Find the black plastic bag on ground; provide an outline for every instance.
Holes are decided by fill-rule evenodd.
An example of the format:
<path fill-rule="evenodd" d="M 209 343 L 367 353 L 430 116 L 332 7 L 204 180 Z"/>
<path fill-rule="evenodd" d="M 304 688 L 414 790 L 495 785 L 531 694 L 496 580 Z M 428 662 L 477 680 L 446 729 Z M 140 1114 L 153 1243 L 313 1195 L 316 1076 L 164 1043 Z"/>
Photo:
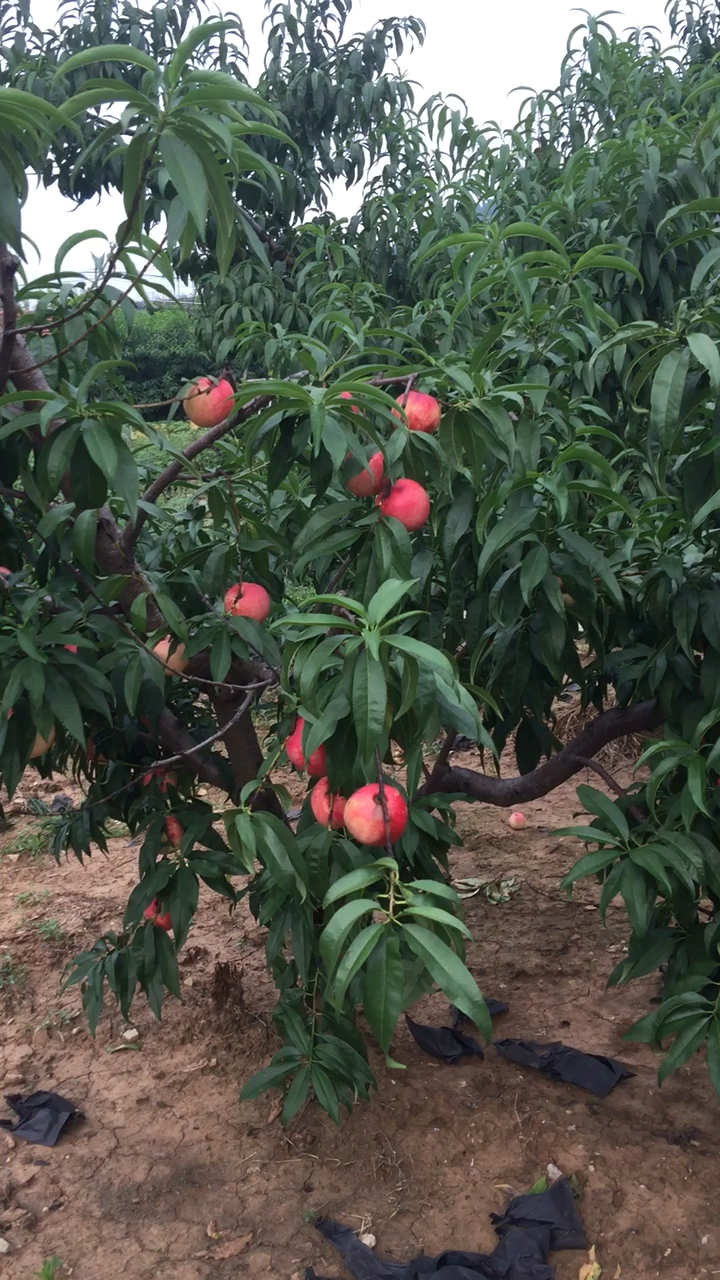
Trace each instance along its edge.
<path fill-rule="evenodd" d="M 538 1231 L 547 1232 L 546 1243 L 546 1253 L 571 1249 L 584 1249 L 588 1246 L 585 1233 L 579 1217 L 571 1187 L 566 1178 L 560 1178 L 542 1193 L 520 1195 L 510 1201 L 503 1214 L 490 1214 L 498 1236 L 503 1236 L 513 1228 L 520 1228 L 537 1236 Z"/>
<path fill-rule="evenodd" d="M 565 1045 L 560 1042 L 545 1043 L 514 1039 L 504 1039 L 493 1042 L 499 1055 L 519 1065 L 539 1070 L 554 1079 L 583 1088 L 604 1099 L 621 1079 L 634 1077 L 635 1073 L 622 1063 L 607 1056 L 591 1054 Z"/>
<path fill-rule="evenodd" d="M 484 1059 L 484 1049 L 474 1037 L 467 1036 L 457 1029 L 444 1026 L 433 1026 L 418 1024 L 406 1014 L 405 1019 L 412 1037 L 423 1051 L 443 1061 L 448 1065 L 456 1064 L 463 1056 L 477 1056 Z"/>
<path fill-rule="evenodd" d="M 7 1130 L 14 1137 L 19 1137 L 33 1144 L 54 1147 L 66 1123 L 83 1116 L 70 1101 L 55 1093 L 46 1091 L 39 1091 L 25 1097 L 19 1094 L 6 1095 L 5 1101 L 18 1116 L 17 1120 L 0 1119 L 0 1128 Z"/>
<path fill-rule="evenodd" d="M 475 1037 L 466 1034 L 460 1030 L 461 1023 L 468 1020 L 455 1005 L 451 1005 L 449 1010 L 450 1016 L 450 1026 L 437 1027 L 417 1023 L 406 1014 L 406 1022 L 412 1036 L 423 1051 L 443 1061 L 448 1065 L 454 1065 L 464 1056 L 476 1056 L 482 1059 L 484 1055 L 483 1047 Z M 507 1003 L 486 997 L 485 1002 L 491 1017 L 497 1016 L 507 1011 L 508 1007 Z"/>
<path fill-rule="evenodd" d="M 449 1251 L 435 1258 L 420 1257 L 405 1265 L 381 1260 L 366 1245 L 362 1244 L 350 1228 L 325 1220 L 317 1220 L 316 1227 L 341 1254 L 345 1266 L 355 1280 L 553 1280 L 553 1269 L 546 1261 L 546 1254 L 532 1232 L 512 1227 L 492 1254 L 483 1254 Z M 321 1277 L 310 1267 L 306 1272 L 306 1280 L 333 1280 L 333 1277 Z"/>
<path fill-rule="evenodd" d="M 328 1242 L 341 1254 L 344 1264 L 354 1280 L 552 1280 L 553 1270 L 547 1260 L 550 1249 L 585 1248 L 587 1243 L 567 1179 L 562 1179 L 541 1194 L 520 1196 L 511 1201 L 502 1215 L 491 1215 L 500 1239 L 494 1251 L 488 1255 L 450 1250 L 434 1258 L 423 1256 L 405 1264 L 382 1260 L 347 1227 L 326 1219 L 317 1219 L 315 1225 Z M 306 1280 L 333 1280 L 318 1275 L 311 1267 L 306 1270 Z"/>

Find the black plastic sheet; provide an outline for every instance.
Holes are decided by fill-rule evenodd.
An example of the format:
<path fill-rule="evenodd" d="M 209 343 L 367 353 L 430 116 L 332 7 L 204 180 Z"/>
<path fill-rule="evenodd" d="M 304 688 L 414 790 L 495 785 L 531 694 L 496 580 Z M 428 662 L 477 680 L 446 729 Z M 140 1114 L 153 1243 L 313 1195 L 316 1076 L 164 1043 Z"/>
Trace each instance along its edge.
<path fill-rule="evenodd" d="M 433 1026 L 418 1024 L 406 1014 L 405 1019 L 412 1037 L 424 1052 L 441 1060 L 450 1066 L 456 1063 L 464 1056 L 477 1056 L 484 1059 L 484 1051 L 478 1040 L 463 1033 L 458 1029 L 444 1026 Z"/>
<path fill-rule="evenodd" d="M 501 1215 L 491 1215 L 500 1239 L 493 1253 L 481 1254 L 450 1250 L 434 1258 L 421 1256 L 408 1263 L 398 1263 L 378 1258 L 372 1249 L 362 1243 L 351 1228 L 327 1219 L 317 1219 L 315 1225 L 322 1235 L 340 1253 L 346 1268 L 354 1280 L 553 1280 L 553 1268 L 547 1260 L 550 1250 L 585 1249 L 586 1240 L 569 1183 L 562 1178 L 541 1194 L 516 1196 Z M 306 1271 L 306 1280 L 333 1280 L 333 1277 L 320 1277 L 311 1266 Z"/>
<path fill-rule="evenodd" d="M 591 1054 L 565 1045 L 559 1042 L 545 1043 L 514 1039 L 504 1039 L 493 1042 L 499 1055 L 519 1065 L 539 1070 L 553 1079 L 579 1086 L 602 1098 L 606 1097 L 621 1079 L 634 1077 L 635 1073 L 622 1063 L 607 1056 Z"/>
<path fill-rule="evenodd" d="M 0 1128 L 5 1129 L 13 1135 L 34 1144 L 46 1146 L 54 1146 L 66 1124 L 82 1115 L 70 1101 L 55 1093 L 46 1091 L 39 1091 L 25 1097 L 19 1094 L 6 1095 L 5 1101 L 18 1117 L 16 1121 L 0 1118 Z"/>
<path fill-rule="evenodd" d="M 452 1004 L 449 1009 L 451 1025 L 438 1027 L 416 1023 L 408 1014 L 405 1015 L 407 1026 L 416 1042 L 423 1051 L 443 1061 L 448 1065 L 456 1064 L 463 1056 L 476 1056 L 484 1059 L 484 1049 L 475 1037 L 465 1034 L 461 1029 L 461 1023 L 470 1021 Z M 497 1016 L 507 1011 L 508 1007 L 506 1003 L 488 997 L 485 1002 L 491 1017 Z"/>

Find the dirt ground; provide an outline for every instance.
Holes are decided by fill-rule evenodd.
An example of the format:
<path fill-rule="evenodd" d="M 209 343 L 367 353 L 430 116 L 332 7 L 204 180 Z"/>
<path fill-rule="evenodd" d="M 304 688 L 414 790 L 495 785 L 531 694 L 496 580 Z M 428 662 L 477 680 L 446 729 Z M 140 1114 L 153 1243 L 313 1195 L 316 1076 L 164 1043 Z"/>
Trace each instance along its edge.
<path fill-rule="evenodd" d="M 390 1070 L 374 1060 L 380 1090 L 370 1105 L 359 1105 L 340 1130 L 312 1103 L 288 1135 L 283 1132 L 269 1096 L 240 1105 L 238 1088 L 278 1047 L 270 1022 L 274 993 L 264 970 L 263 935 L 243 906 L 231 920 L 222 901 L 206 890 L 181 963 L 183 1001 L 169 1001 L 161 1024 L 139 1000 L 132 1019 L 140 1034 L 134 1048 L 117 1052 L 124 1024 L 113 1006 L 104 1014 L 94 1042 L 83 1025 L 76 989 L 59 996 L 61 965 L 108 928 L 117 928 L 135 875 L 137 850 L 120 838 L 85 866 L 16 850 L 38 820 L 21 817 L 0 843 L 0 958 L 9 953 L 21 984 L 1 987 L 0 1092 L 51 1088 L 71 1098 L 86 1116 L 50 1150 L 0 1136 L 0 1234 L 11 1248 L 0 1260 L 2 1280 L 27 1280 L 53 1255 L 76 1280 L 223 1280 L 240 1277 L 297 1280 L 310 1263 L 322 1274 L 339 1275 L 341 1268 L 310 1222 L 315 1212 L 373 1231 L 379 1253 L 400 1260 L 450 1247 L 489 1251 L 496 1243 L 488 1215 L 534 1182 L 551 1161 L 583 1184 L 581 1213 L 607 1280 L 690 1280 L 720 1274 L 716 1129 L 720 1112 L 701 1061 L 695 1060 L 658 1089 L 653 1051 L 621 1041 L 623 1029 L 647 1011 L 658 984 L 650 978 L 623 990 L 605 991 L 606 978 L 621 952 L 627 923 L 619 905 L 609 909 L 607 930 L 598 919 L 596 886 L 581 885 L 570 903 L 557 885 L 579 851 L 575 842 L 548 831 L 569 821 L 577 805 L 573 783 L 527 807 L 528 829 L 512 833 L 501 810 L 460 805 L 458 824 L 466 846 L 454 855 L 453 874 L 491 881 L 518 876 L 519 889 L 505 905 L 493 905 L 482 891 L 466 902 L 466 917 L 475 937 L 468 961 L 484 993 L 509 1001 L 510 1012 L 495 1022 L 496 1035 L 553 1040 L 620 1057 L 637 1072 L 603 1101 L 488 1055 L 448 1067 L 422 1054 L 401 1024 L 392 1051 L 408 1069 Z M 212 998 L 214 969 L 218 961 L 235 963 L 243 976 L 236 1006 L 219 1012 Z M 558 1280 L 576 1280 L 586 1254 L 554 1254 Z M 447 1004 L 439 995 L 419 1007 L 420 1020 L 444 1022 Z"/>

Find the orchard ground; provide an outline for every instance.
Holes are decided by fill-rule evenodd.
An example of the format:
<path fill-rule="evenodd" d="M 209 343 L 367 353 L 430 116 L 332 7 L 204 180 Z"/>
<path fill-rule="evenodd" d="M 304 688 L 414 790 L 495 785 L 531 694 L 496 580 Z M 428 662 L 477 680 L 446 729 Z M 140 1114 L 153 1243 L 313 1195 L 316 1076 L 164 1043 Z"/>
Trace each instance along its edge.
<path fill-rule="evenodd" d="M 271 1097 L 239 1105 L 238 1088 L 278 1047 L 270 1022 L 275 996 L 264 962 L 263 936 L 243 903 L 231 921 L 221 900 L 206 891 L 181 961 L 183 1003 L 169 999 L 161 1025 L 139 1000 L 134 1013 L 139 1039 L 128 1049 L 119 1012 L 111 1002 L 92 1041 L 79 1012 L 77 989 L 58 995 L 62 964 L 108 928 L 117 927 L 136 874 L 137 848 L 113 838 L 108 860 L 98 853 L 87 866 L 18 850 L 38 827 L 38 819 L 20 816 L 0 844 L 0 955 L 10 954 L 21 984 L 1 989 L 0 1081 L 3 1094 L 49 1087 L 71 1097 L 87 1116 L 51 1150 L 0 1137 L 0 1233 L 12 1246 L 1 1267 L 4 1280 L 28 1280 L 44 1259 L 57 1255 L 76 1280 L 119 1274 L 126 1280 L 221 1280 L 242 1276 L 290 1280 L 312 1262 L 320 1274 L 339 1274 L 337 1262 L 308 1221 L 318 1211 L 375 1233 L 379 1252 L 398 1260 L 452 1246 L 480 1250 L 494 1247 L 489 1213 L 532 1184 L 551 1160 L 584 1184 L 581 1213 L 606 1275 L 631 1280 L 698 1280 L 720 1270 L 720 1232 L 716 1210 L 720 1181 L 715 1145 L 718 1107 L 703 1062 L 695 1058 L 658 1089 L 655 1078 L 658 1060 L 647 1047 L 622 1042 L 622 1030 L 647 1010 L 658 985 L 653 977 L 607 992 L 605 978 L 619 957 L 626 931 L 625 910 L 611 906 L 606 930 L 598 917 L 596 886 L 582 882 L 569 903 L 557 885 L 578 852 L 576 842 L 548 831 L 569 821 L 577 807 L 574 782 L 526 808 L 528 828 L 509 832 L 506 811 L 460 805 L 458 823 L 466 847 L 453 855 L 453 875 L 490 881 L 518 877 L 519 889 L 505 905 L 493 905 L 482 891 L 465 903 L 473 936 L 468 962 L 484 993 L 509 1001 L 510 1012 L 495 1023 L 495 1035 L 553 1040 L 621 1057 L 638 1073 L 603 1101 L 500 1060 L 493 1052 L 449 1068 L 423 1055 L 400 1022 L 392 1050 L 408 1069 L 390 1071 L 374 1058 L 380 1089 L 370 1105 L 359 1105 L 340 1130 L 312 1103 L 286 1135 Z M 576 1280 L 584 1256 L 556 1254 L 557 1280 Z M 28 769 L 19 794 L 53 800 L 49 787 Z M 448 1004 L 440 995 L 424 1001 L 421 1020 L 443 1022 Z M 218 963 L 238 966 L 240 985 L 215 978 Z M 303 792 L 296 774 L 287 779 L 295 798 Z"/>

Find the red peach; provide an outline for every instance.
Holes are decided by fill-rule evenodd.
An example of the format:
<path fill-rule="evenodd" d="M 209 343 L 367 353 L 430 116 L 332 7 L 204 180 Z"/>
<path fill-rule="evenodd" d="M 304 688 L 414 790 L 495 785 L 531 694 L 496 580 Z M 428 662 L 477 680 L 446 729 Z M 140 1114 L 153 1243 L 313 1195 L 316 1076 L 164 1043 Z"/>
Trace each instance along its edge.
<path fill-rule="evenodd" d="M 386 843 L 386 835 L 384 818 L 378 783 L 371 783 L 360 788 L 352 794 L 345 805 L 344 824 L 348 832 L 362 844 L 380 846 Z M 405 799 L 395 787 L 385 784 L 384 789 L 389 821 L 389 837 L 391 842 L 397 841 L 403 833 L 407 824 L 408 810 Z"/>
<path fill-rule="evenodd" d="M 526 827 L 527 821 L 525 816 L 520 810 L 512 813 L 508 819 L 508 826 L 513 830 L 520 830 Z"/>
<path fill-rule="evenodd" d="M 30 759 L 35 759 L 45 754 L 55 742 L 56 736 L 56 728 L 52 724 L 47 740 L 42 738 L 37 732 L 30 755 Z M 7 715 L 8 721 L 14 713 L 14 708 L 9 708 Z"/>
<path fill-rule="evenodd" d="M 364 468 L 348 479 L 346 483 L 346 487 L 350 493 L 359 498 L 367 498 L 373 496 L 379 492 L 383 485 L 384 461 L 382 452 L 376 452 L 368 460 L 369 471 Z"/>
<path fill-rule="evenodd" d="M 149 906 L 144 910 L 144 918 L 151 921 L 155 926 L 160 928 L 167 932 L 171 931 L 172 925 L 170 911 L 161 915 L 160 906 L 156 899 L 153 899 Z"/>
<path fill-rule="evenodd" d="M 382 515 L 395 518 L 409 531 L 417 531 L 426 523 L 430 510 L 430 501 L 426 490 L 413 479 L 401 478 L 393 484 L 389 493 L 379 504 Z"/>
<path fill-rule="evenodd" d="M 164 825 L 166 834 L 171 844 L 175 847 L 179 847 L 184 834 L 182 826 L 178 818 L 174 814 L 169 814 L 165 819 Z"/>
<path fill-rule="evenodd" d="M 310 777 L 323 777 L 326 773 L 325 750 L 324 745 L 319 746 L 311 755 L 306 766 L 302 743 L 302 737 L 305 722 L 298 716 L 292 732 L 286 740 L 285 749 L 291 764 L 299 771 L 304 771 L 306 767 Z"/>
<path fill-rule="evenodd" d="M 160 790 L 163 794 L 167 792 L 169 786 L 177 787 L 177 775 L 172 772 L 167 772 L 160 767 L 145 773 L 142 778 L 142 785 L 145 787 L 151 786 L 155 778 L 159 779 Z"/>
<path fill-rule="evenodd" d="M 234 407 L 234 393 L 231 384 L 225 378 L 215 382 L 210 377 L 202 377 L 197 380 L 184 398 L 184 409 L 187 417 L 193 425 L 205 429 L 218 425 L 228 418 Z"/>
<path fill-rule="evenodd" d="M 339 830 L 344 825 L 343 816 L 346 805 L 346 799 L 337 793 L 331 795 L 327 778 L 323 777 L 317 783 L 311 792 L 310 799 L 311 810 L 317 822 L 324 826 Z"/>
<path fill-rule="evenodd" d="M 226 593 L 224 599 L 224 611 L 232 615 L 252 618 L 262 624 L 270 614 L 271 602 L 268 592 L 260 585 L 250 582 L 243 582 L 231 586 Z"/>
<path fill-rule="evenodd" d="M 406 400 L 405 393 L 397 397 L 397 402 L 404 409 L 409 430 L 427 433 L 434 433 L 439 425 L 441 417 L 441 408 L 439 402 L 432 396 L 419 392 L 410 390 Z M 402 420 L 402 415 L 393 410 L 393 415 Z"/>
<path fill-rule="evenodd" d="M 349 400 L 353 399 L 352 393 L 346 390 L 340 393 L 340 398 Z M 356 414 L 360 412 L 359 408 L 356 404 L 352 404 L 352 412 Z"/>
<path fill-rule="evenodd" d="M 158 642 L 154 647 L 153 651 L 169 672 L 182 673 L 189 663 L 184 659 L 185 645 L 180 643 L 171 654 L 170 649 L 174 638 L 169 635 Z"/>

